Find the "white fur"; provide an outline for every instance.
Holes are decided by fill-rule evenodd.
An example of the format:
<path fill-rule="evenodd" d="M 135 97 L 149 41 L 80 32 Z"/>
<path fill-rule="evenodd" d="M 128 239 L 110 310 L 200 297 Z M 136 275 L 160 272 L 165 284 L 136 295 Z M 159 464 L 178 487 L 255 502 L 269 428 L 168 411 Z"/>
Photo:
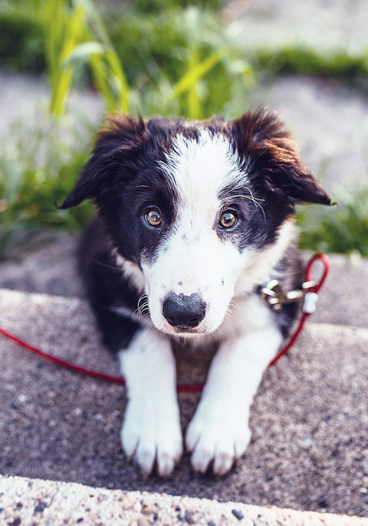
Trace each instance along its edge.
<path fill-rule="evenodd" d="M 203 207 L 207 208 L 209 203 L 218 204 L 217 196 L 220 190 L 230 183 L 243 187 L 247 175 L 239 169 L 239 159 L 226 138 L 220 135 L 212 137 L 208 132 L 203 130 L 198 141 L 189 140 L 180 135 L 174 140 L 173 148 L 167 156 L 167 160 L 161 166 L 172 180 L 182 200 L 183 208 L 194 211 Z"/>
<path fill-rule="evenodd" d="M 176 391 L 176 377 L 175 362 L 169 341 L 165 337 L 146 329 L 137 334 L 128 349 L 119 353 L 121 371 L 127 380 L 128 402 L 121 437 L 124 450 L 128 457 L 135 458 L 145 475 L 151 473 L 156 459 L 159 476 L 169 476 L 182 454 L 182 437 Z"/>
<path fill-rule="evenodd" d="M 146 293 L 149 299 L 149 305 L 152 321 L 158 329 L 167 333 L 176 334 L 174 330 L 162 314 L 162 305 L 164 297 L 171 292 L 188 296 L 198 292 L 207 305 L 206 317 L 192 333 L 183 334 L 183 336 L 192 338 L 199 334 L 203 335 L 212 333 L 218 329 L 225 316 L 232 298 L 251 292 L 255 284 L 269 281 L 272 268 L 282 257 L 292 237 L 295 228 L 293 222 L 288 219 L 280 228 L 279 235 L 275 244 L 259 253 L 251 249 L 246 249 L 241 254 L 230 240 L 225 243 L 221 242 L 211 225 L 195 222 L 192 227 L 180 218 L 175 233 L 166 243 L 165 250 L 161 252 L 152 266 L 143 265 L 143 270 L 146 280 Z"/>
<path fill-rule="evenodd" d="M 144 289 L 145 283 L 143 274 L 138 265 L 135 263 L 125 259 L 120 254 L 116 254 L 116 262 L 118 266 L 122 268 L 124 274 L 133 284 L 136 288 L 138 292 L 142 292 Z"/>

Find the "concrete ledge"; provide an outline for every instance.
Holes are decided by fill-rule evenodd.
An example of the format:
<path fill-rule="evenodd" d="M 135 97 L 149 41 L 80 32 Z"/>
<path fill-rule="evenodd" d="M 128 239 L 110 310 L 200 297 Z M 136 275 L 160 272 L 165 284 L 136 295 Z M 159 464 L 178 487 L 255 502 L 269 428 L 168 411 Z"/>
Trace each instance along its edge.
<path fill-rule="evenodd" d="M 118 490 L 101 489 L 70 483 L 55 482 L 17 477 L 0 477 L 0 523 L 12 526 L 45 525 L 60 526 L 75 524 L 99 526 L 147 526 L 153 524 L 157 526 L 170 526 L 187 524 L 217 526 L 233 525 L 258 526 L 368 526 L 368 519 L 309 512 L 300 512 L 286 509 L 266 508 L 238 503 L 221 503 L 211 500 L 142 492 L 125 492 Z"/>
<path fill-rule="evenodd" d="M 215 479 L 211 474 L 198 476 L 192 471 L 189 454 L 185 454 L 171 477 L 165 481 L 154 475 L 144 480 L 136 467 L 126 459 L 121 449 L 120 432 L 126 401 L 125 388 L 76 374 L 43 361 L 4 338 L 0 338 L 0 435 L 1 439 L 0 474 L 80 483 L 94 487 L 187 496 L 272 507 L 368 517 L 368 397 L 367 382 L 368 360 L 368 330 L 319 324 L 308 324 L 297 344 L 288 355 L 266 372 L 252 407 L 250 425 L 253 437 L 246 454 L 225 478 Z M 82 365 L 111 374 L 118 373 L 113 359 L 101 346 L 91 313 L 85 302 L 75 298 L 66 298 L 1 290 L 0 295 L 0 325 L 40 348 Z M 178 372 L 180 383 L 200 383 L 205 375 L 207 356 L 189 350 L 178 357 Z M 183 430 L 191 418 L 199 398 L 198 393 L 180 393 L 179 399 Z"/>

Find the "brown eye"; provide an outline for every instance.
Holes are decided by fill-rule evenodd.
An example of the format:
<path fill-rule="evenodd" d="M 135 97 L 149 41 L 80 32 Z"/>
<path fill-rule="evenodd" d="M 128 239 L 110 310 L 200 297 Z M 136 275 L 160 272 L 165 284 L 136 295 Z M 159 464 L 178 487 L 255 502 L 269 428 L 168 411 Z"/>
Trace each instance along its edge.
<path fill-rule="evenodd" d="M 145 214 L 145 219 L 146 221 L 150 226 L 157 227 L 161 225 L 162 221 L 161 215 L 159 211 L 155 209 L 151 210 Z"/>
<path fill-rule="evenodd" d="M 221 227 L 226 228 L 228 228 L 227 229 L 232 227 L 236 224 L 237 220 L 237 217 L 231 212 L 226 212 L 221 215 L 220 222 Z"/>

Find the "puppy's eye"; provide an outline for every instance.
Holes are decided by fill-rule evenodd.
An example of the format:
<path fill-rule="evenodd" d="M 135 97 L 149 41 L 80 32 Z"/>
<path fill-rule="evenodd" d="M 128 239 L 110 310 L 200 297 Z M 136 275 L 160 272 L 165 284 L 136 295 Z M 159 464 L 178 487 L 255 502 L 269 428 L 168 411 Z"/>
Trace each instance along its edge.
<path fill-rule="evenodd" d="M 237 222 L 237 218 L 235 214 L 231 212 L 225 212 L 221 215 L 220 220 L 220 226 L 227 229 L 231 228 L 235 226 Z"/>
<path fill-rule="evenodd" d="M 160 212 L 156 209 L 152 209 L 145 214 L 145 220 L 150 226 L 157 227 L 161 225 L 162 223 L 162 218 Z"/>

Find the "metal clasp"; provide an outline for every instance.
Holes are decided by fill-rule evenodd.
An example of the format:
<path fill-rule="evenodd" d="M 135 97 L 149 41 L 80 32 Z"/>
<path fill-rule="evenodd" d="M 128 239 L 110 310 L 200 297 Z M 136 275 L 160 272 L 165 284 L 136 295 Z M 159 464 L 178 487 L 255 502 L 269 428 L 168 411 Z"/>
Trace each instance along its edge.
<path fill-rule="evenodd" d="M 285 304 L 297 302 L 301 302 L 304 298 L 305 294 L 317 284 L 313 281 L 307 281 L 303 283 L 301 289 L 296 289 L 285 293 L 282 284 L 277 280 L 271 280 L 266 286 L 261 289 L 261 296 L 266 302 L 270 307 L 273 311 L 279 311 L 282 307 Z"/>

